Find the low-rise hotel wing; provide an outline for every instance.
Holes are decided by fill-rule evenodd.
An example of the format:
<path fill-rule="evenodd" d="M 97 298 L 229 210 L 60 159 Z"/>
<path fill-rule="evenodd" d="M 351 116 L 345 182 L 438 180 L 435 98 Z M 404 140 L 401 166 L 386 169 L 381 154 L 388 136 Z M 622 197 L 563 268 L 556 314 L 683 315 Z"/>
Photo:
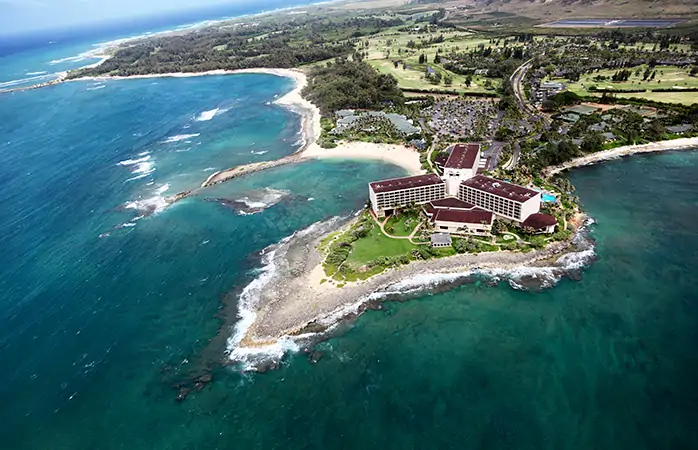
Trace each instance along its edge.
<path fill-rule="evenodd" d="M 421 175 L 378 181 L 369 183 L 369 195 L 372 209 L 377 217 L 384 217 L 387 211 L 407 206 L 413 204 L 417 205 L 444 198 L 446 196 L 445 187 L 446 183 L 436 174 Z"/>

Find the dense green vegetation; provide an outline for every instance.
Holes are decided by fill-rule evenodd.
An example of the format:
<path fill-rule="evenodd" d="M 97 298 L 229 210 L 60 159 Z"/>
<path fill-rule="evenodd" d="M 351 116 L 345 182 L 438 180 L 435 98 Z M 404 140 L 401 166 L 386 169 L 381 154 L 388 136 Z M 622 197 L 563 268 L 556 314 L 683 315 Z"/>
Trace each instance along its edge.
<path fill-rule="evenodd" d="M 404 97 L 397 85 L 397 81 L 389 75 L 381 74 L 372 67 L 365 63 L 338 58 L 334 63 L 329 62 L 325 65 L 315 66 L 310 73 L 310 82 L 303 92 L 304 96 L 318 106 L 324 115 L 340 109 L 380 109 L 388 105 L 399 105 L 404 103 Z"/>
<path fill-rule="evenodd" d="M 214 27 L 192 32 L 145 39 L 119 48 L 112 57 L 98 66 L 77 71 L 70 76 L 118 75 L 122 76 L 179 72 L 198 72 L 222 69 L 229 70 L 249 68 L 291 68 L 352 54 L 358 38 L 374 34 L 387 27 L 402 24 L 400 19 L 381 19 L 369 16 L 338 19 L 311 17 L 300 19 L 270 21 L 249 25 L 240 24 L 227 27 Z"/>

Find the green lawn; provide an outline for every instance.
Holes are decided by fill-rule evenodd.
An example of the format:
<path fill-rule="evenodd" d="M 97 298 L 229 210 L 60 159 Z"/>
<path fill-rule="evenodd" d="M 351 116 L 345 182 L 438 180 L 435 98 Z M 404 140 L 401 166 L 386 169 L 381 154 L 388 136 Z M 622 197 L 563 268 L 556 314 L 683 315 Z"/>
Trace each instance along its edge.
<path fill-rule="evenodd" d="M 417 247 L 406 239 L 395 239 L 387 237 L 382 233 L 377 225 L 375 225 L 368 236 L 357 241 L 352 244 L 352 250 L 346 262 L 351 264 L 357 268 L 381 257 L 390 257 L 408 254 Z"/>
<path fill-rule="evenodd" d="M 440 30 L 434 33 L 413 33 L 399 32 L 383 33 L 375 37 L 360 42 L 359 49 L 363 48 L 368 54 L 366 61 L 381 72 L 395 76 L 401 89 L 452 90 L 467 94 L 471 93 L 494 92 L 501 83 L 500 79 L 488 78 L 480 76 L 473 76 L 471 86 L 464 85 L 466 77 L 447 71 L 440 65 L 433 62 L 439 48 L 444 56 L 453 52 L 466 51 L 481 45 L 491 45 L 488 38 L 477 37 L 468 32 Z M 452 85 L 446 85 L 443 81 L 439 84 L 432 84 L 423 78 L 428 65 L 436 72 L 441 73 L 442 77 L 449 76 L 453 79 Z M 418 43 L 424 38 L 434 37 L 443 34 L 445 39 L 443 43 L 433 44 L 426 48 L 419 49 L 407 47 L 407 43 L 412 40 Z M 412 69 L 404 69 L 401 63 L 396 69 L 393 62 L 398 60 L 406 63 Z M 419 58 L 421 54 L 425 54 L 427 63 L 419 65 Z M 491 89 L 485 88 L 485 83 L 488 79 L 491 85 Z M 368 47 L 364 46 L 368 41 Z"/>
<path fill-rule="evenodd" d="M 599 75 L 609 77 L 614 74 L 617 70 L 605 70 L 583 75 L 578 82 L 571 83 L 563 79 L 556 79 L 565 83 L 570 91 L 582 96 L 595 95 L 600 96 L 601 94 L 588 89 L 592 86 L 601 89 L 643 89 L 648 91 L 654 89 L 689 88 L 698 88 L 698 77 L 690 77 L 689 72 L 690 68 L 668 67 L 659 66 L 655 69 L 657 73 L 654 80 L 642 81 L 645 65 L 631 68 L 632 74 L 627 82 L 595 81 L 594 77 Z M 639 92 L 637 93 L 618 93 L 617 96 L 625 98 L 634 97 L 663 102 L 689 104 L 698 102 L 698 92 Z M 635 74 L 639 67 L 640 75 Z"/>
<path fill-rule="evenodd" d="M 415 215 L 402 214 L 398 216 L 391 216 L 388 220 L 385 227 L 387 232 L 395 236 L 408 236 L 412 233 L 415 228 L 419 223 L 419 218 Z M 409 220 L 409 226 L 407 223 Z M 391 227 L 393 231 L 390 231 Z"/>

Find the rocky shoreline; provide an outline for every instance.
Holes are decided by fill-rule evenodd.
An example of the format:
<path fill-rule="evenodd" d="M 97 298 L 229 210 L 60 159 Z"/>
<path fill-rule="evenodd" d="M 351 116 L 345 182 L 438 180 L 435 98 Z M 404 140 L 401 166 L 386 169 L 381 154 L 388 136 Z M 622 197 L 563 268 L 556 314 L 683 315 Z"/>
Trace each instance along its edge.
<path fill-rule="evenodd" d="M 547 287 L 568 274 L 577 279 L 579 269 L 594 260 L 593 243 L 587 234 L 586 227 L 581 226 L 570 240 L 552 243 L 545 248 L 524 253 L 504 251 L 475 254 L 465 254 L 425 261 L 418 261 L 383 272 L 366 280 L 339 285 L 323 281 L 322 256 L 317 247 L 327 234 L 348 223 L 347 219 L 334 219 L 314 225 L 266 250 L 265 273 L 249 285 L 240 297 L 241 319 L 236 326 L 234 335 L 227 341 L 230 363 L 241 363 L 251 369 L 256 369 L 268 363 L 270 355 L 278 359 L 280 353 L 308 340 L 317 340 L 320 335 L 347 318 L 355 317 L 376 302 L 394 297 L 401 298 L 407 293 L 427 289 L 446 284 L 461 284 L 477 274 L 508 280 L 516 288 L 535 289 Z"/>

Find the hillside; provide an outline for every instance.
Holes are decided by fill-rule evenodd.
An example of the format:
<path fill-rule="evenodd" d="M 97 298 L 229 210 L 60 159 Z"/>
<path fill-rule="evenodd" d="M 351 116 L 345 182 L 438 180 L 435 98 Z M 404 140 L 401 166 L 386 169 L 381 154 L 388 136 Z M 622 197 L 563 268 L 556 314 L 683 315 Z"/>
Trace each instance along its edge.
<path fill-rule="evenodd" d="M 450 18 L 455 19 L 481 11 L 499 13 L 507 13 L 545 21 L 550 21 L 566 18 L 657 18 L 661 17 L 694 18 L 698 16 L 698 0 L 455 0 L 451 1 L 436 2 L 451 11 Z"/>

